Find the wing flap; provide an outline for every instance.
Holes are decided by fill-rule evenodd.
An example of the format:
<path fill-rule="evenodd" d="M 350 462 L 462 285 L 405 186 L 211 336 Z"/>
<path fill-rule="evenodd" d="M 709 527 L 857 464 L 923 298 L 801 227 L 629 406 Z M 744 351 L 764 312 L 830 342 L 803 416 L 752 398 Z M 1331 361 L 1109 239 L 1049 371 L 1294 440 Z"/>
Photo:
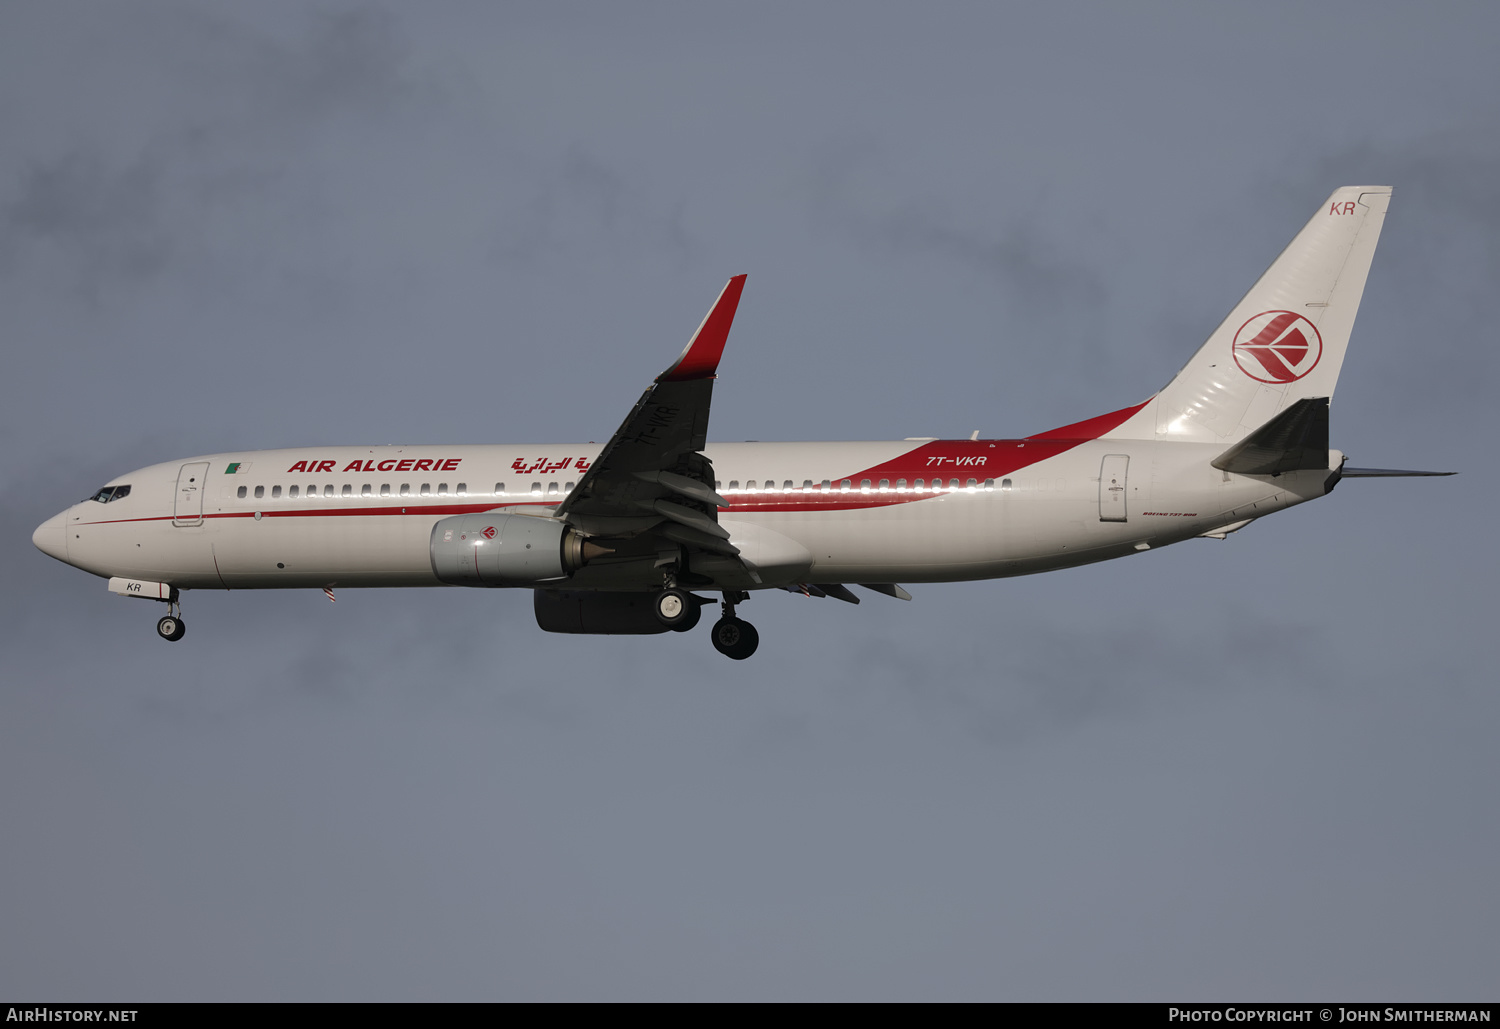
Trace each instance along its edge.
<path fill-rule="evenodd" d="M 556 515 L 586 534 L 654 538 L 686 548 L 684 571 L 694 561 L 692 551 L 716 556 L 705 563 L 727 558 L 758 583 L 757 565 L 742 553 L 742 547 L 730 541 L 730 531 L 718 523 L 718 511 L 730 505 L 715 489 L 713 466 L 704 453 L 714 380 L 747 276 L 740 275 L 730 279 L 678 359 L 647 388 L 575 488 L 557 508 Z"/>

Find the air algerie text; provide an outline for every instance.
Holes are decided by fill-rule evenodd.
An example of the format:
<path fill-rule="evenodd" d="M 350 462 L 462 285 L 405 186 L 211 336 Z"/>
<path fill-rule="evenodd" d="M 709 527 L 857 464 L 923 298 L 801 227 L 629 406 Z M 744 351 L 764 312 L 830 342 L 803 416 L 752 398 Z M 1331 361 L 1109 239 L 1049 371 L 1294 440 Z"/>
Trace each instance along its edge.
<path fill-rule="evenodd" d="M 369 472 L 380 471 L 457 471 L 462 458 L 447 459 L 417 459 L 355 460 L 348 463 L 342 470 L 346 472 L 353 471 Z M 297 461 L 287 472 L 330 473 L 335 470 L 336 460 L 312 460 Z"/>

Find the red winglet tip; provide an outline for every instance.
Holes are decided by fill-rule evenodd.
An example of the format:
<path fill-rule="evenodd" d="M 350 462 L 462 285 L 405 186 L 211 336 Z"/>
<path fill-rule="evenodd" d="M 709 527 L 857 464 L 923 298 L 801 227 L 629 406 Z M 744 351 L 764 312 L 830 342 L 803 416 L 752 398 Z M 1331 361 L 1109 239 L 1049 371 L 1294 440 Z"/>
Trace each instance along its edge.
<path fill-rule="evenodd" d="M 723 352 L 747 275 L 741 274 L 731 278 L 676 362 L 655 381 L 683 381 L 714 377 Z"/>

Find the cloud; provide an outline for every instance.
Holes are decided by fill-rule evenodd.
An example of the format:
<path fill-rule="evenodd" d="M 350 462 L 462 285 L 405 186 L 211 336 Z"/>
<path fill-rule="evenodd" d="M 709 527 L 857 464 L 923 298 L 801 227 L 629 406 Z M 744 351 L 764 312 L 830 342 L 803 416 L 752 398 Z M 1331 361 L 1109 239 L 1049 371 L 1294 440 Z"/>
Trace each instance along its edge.
<path fill-rule="evenodd" d="M 126 32 L 130 58 L 159 67 L 169 83 L 168 96 L 125 106 L 112 138 L 31 148 L 25 138 L 11 137 L 7 160 L 0 161 L 0 273 L 9 279 L 30 271 L 34 282 L 69 282 L 76 294 L 96 304 L 110 291 L 134 286 L 238 243 L 238 239 L 213 241 L 213 220 L 226 208 L 255 208 L 287 199 L 274 193 L 287 171 L 329 140 L 330 133 L 343 123 L 378 123 L 394 116 L 430 87 L 407 72 L 408 57 L 392 16 L 377 8 L 307 16 L 304 33 L 284 41 L 247 24 L 197 12 L 161 17 L 158 33 Z"/>
<path fill-rule="evenodd" d="M 519 175 L 508 195 L 499 198 L 504 208 L 496 223 L 491 253 L 496 262 L 532 268 L 554 262 L 575 266 L 596 252 L 601 243 L 618 247 L 620 255 L 638 255 L 643 248 L 668 256 L 677 266 L 685 266 L 696 245 L 684 226 L 681 205 L 673 207 L 659 204 L 623 172 L 611 167 L 582 147 L 570 145 L 553 164 Z"/>
<path fill-rule="evenodd" d="M 1014 214 L 1005 224 L 995 225 L 990 211 L 954 211 L 945 199 L 896 179 L 892 165 L 873 144 L 865 141 L 826 152 L 812 178 L 811 207 L 814 222 L 861 248 L 902 260 L 933 261 L 964 271 L 999 290 L 1019 316 L 1061 323 L 1061 331 L 1102 324 L 1109 292 L 1100 271 L 1057 247 L 1038 217 Z"/>

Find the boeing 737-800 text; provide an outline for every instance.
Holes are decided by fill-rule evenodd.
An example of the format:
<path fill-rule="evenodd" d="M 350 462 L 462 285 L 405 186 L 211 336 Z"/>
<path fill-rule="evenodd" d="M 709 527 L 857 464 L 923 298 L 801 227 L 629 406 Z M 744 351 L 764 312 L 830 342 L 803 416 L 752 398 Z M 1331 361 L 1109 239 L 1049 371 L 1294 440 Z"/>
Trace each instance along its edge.
<path fill-rule="evenodd" d="M 859 603 L 849 584 L 910 600 L 900 583 L 970 580 L 1035 573 L 1125 556 L 1200 536 L 1222 538 L 1261 517 L 1327 494 L 1343 476 L 1425 474 L 1348 468 L 1328 439 L 1328 411 L 1391 192 L 1386 186 L 1337 189 L 1169 385 L 1142 403 L 1020 439 L 909 439 L 897 442 L 707 443 L 708 416 L 715 376 L 746 277 L 732 278 L 676 362 L 648 387 L 607 444 L 321 447 L 198 456 L 131 471 L 40 525 L 32 539 L 45 554 L 107 579 L 112 592 L 168 603 L 157 632 L 170 641 L 183 637 L 179 593 L 194 589 L 383 587 L 444 585 L 531 588 L 538 625 L 555 633 L 638 634 L 691 629 L 710 600 L 693 591 L 721 593 L 723 614 L 712 628 L 713 645 L 732 659 L 749 657 L 759 637 L 735 611 L 755 591 L 772 588 Z"/>

